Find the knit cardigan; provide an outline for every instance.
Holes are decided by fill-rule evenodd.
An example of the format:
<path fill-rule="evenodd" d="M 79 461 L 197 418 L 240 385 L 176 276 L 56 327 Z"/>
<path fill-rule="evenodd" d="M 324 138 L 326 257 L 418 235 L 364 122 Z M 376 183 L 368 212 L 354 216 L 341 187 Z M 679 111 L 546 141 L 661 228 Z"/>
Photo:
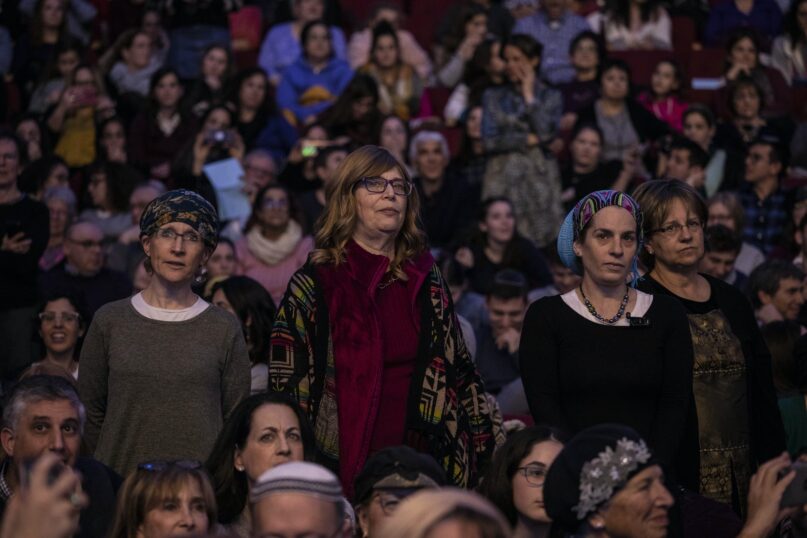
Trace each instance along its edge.
<path fill-rule="evenodd" d="M 425 267 L 425 280 L 417 292 L 416 303 L 421 312 L 419 346 L 407 404 L 406 444 L 420 451 L 431 454 L 445 469 L 450 483 L 463 488 L 475 486 L 496 447 L 504 441 L 500 419 L 495 418 L 488 404 L 482 383 L 463 341 L 449 291 L 434 262 Z M 314 429 L 317 446 L 326 465 L 338 471 L 347 492 L 352 490 L 352 482 L 362 463 L 361 458 L 347 466 L 340 459 L 340 447 L 334 341 L 330 332 L 333 325 L 325 296 L 324 280 L 335 282 L 332 273 L 347 274 L 350 301 L 340 300 L 341 309 L 352 309 L 351 314 L 361 318 L 373 311 L 372 294 L 376 284 L 359 279 L 360 269 L 350 266 L 349 260 L 342 266 L 305 264 L 292 278 L 283 301 L 279 308 L 273 329 L 270 361 L 270 390 L 289 393 L 299 402 L 308 416 Z M 371 420 L 373 397 L 378 387 L 367 386 L 367 403 L 351 411 L 352 420 Z M 357 356 L 374 348 L 376 336 L 368 327 L 365 345 L 355 345 L 356 360 L 382 361 L 381 357 Z"/>

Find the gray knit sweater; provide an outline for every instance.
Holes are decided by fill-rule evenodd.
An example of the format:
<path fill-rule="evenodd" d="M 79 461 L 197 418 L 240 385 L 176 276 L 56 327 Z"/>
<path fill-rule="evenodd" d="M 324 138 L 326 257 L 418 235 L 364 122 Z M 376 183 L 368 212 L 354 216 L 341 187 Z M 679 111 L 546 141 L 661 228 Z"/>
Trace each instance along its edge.
<path fill-rule="evenodd" d="M 96 313 L 82 348 L 80 360 L 79 391 L 87 410 L 87 422 L 84 437 L 96 458 L 124 476 L 143 461 L 185 459 L 205 460 L 225 419 L 241 399 L 250 394 L 250 363 L 241 328 L 235 317 L 212 305 L 191 320 L 176 322 L 157 321 L 144 317 L 133 308 L 130 298 L 106 304 Z"/>

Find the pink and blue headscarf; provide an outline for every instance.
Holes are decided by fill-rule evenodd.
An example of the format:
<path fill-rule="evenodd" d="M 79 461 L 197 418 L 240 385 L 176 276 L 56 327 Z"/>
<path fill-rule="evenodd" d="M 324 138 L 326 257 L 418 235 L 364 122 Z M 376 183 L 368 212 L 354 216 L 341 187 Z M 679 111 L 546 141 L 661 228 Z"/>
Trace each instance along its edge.
<path fill-rule="evenodd" d="M 636 222 L 638 242 L 637 255 L 642 247 L 643 239 L 642 227 L 643 215 L 638 203 L 631 197 L 623 192 L 612 190 L 599 190 L 591 193 L 583 197 L 567 215 L 561 227 L 557 241 L 557 248 L 559 256 L 564 265 L 580 276 L 582 270 L 574 253 L 573 246 L 574 241 L 578 240 L 582 231 L 586 227 L 597 212 L 606 207 L 614 206 L 621 207 L 630 213 Z M 633 257 L 631 269 L 635 280 L 638 276 L 638 266 L 637 257 Z"/>

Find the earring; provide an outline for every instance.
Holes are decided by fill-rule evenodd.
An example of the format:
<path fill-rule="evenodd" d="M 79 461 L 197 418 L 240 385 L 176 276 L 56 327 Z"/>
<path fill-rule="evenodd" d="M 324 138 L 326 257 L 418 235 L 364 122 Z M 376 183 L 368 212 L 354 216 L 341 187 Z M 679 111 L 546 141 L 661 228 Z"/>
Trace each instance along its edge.
<path fill-rule="evenodd" d="M 244 466 L 239 465 L 235 468 L 240 472 L 244 472 L 245 469 Z"/>

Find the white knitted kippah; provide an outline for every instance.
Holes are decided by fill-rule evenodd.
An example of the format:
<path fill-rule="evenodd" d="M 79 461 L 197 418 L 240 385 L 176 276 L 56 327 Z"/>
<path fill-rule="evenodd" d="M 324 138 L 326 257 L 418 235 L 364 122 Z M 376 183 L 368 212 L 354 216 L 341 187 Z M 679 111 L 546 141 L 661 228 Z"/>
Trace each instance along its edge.
<path fill-rule="evenodd" d="M 343 493 L 339 480 L 331 471 L 319 465 L 307 462 L 289 462 L 277 466 L 263 473 L 250 491 L 250 501 L 254 502 L 266 496 L 281 492 L 305 494 L 336 503 L 342 501 Z"/>

